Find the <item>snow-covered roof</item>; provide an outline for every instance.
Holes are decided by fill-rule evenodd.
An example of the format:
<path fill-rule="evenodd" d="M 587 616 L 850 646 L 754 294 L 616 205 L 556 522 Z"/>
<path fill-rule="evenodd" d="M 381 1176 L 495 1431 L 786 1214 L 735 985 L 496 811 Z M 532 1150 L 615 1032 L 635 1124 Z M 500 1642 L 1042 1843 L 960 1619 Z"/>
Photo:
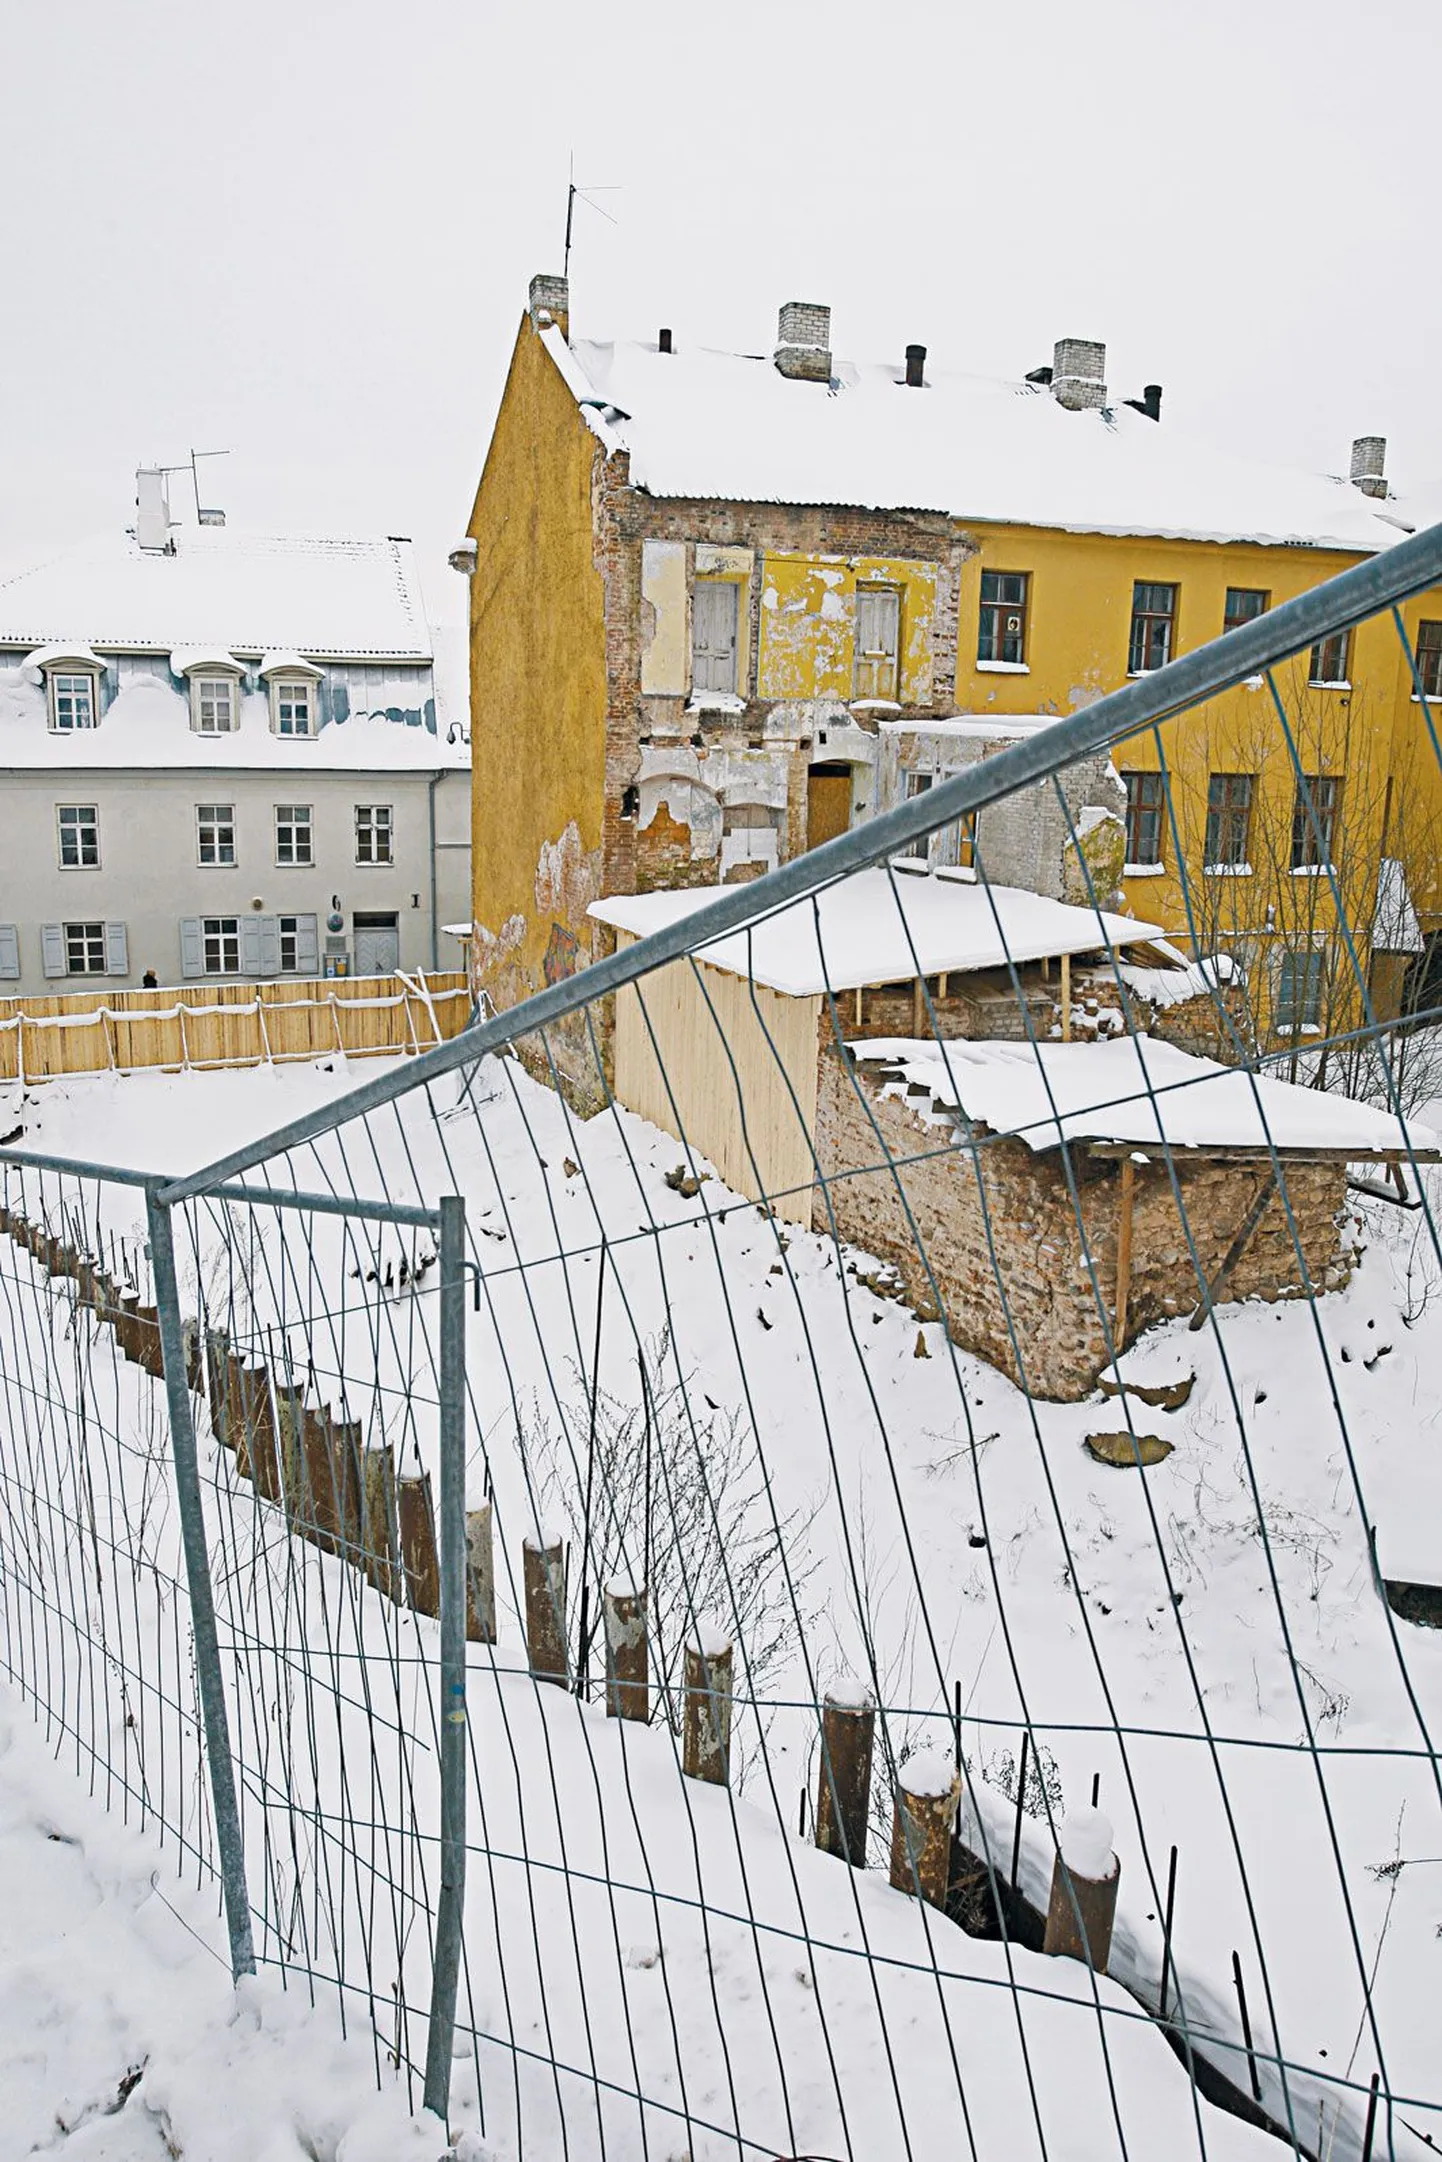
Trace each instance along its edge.
<path fill-rule="evenodd" d="M 82 639 L 97 649 L 171 651 L 177 647 L 208 647 L 254 654 L 287 648 L 315 657 L 430 661 L 431 645 L 410 541 L 388 538 L 337 539 L 254 535 L 232 528 L 177 527 L 172 534 L 174 553 L 142 550 L 128 533 L 83 546 L 0 582 L 0 646 L 36 647 L 55 641 Z"/>
<path fill-rule="evenodd" d="M 271 729 L 269 700 L 260 692 L 241 697 L 235 730 L 205 736 L 192 729 L 189 699 L 160 681 L 134 681 L 119 693 L 95 728 L 54 733 L 46 725 L 45 696 L 24 670 L 0 668 L 0 770 L 44 771 L 53 774 L 163 768 L 225 771 L 268 768 L 298 778 L 308 772 L 342 770 L 412 772 L 466 767 L 470 757 L 465 742 L 373 714 L 355 714 L 344 722 L 332 721 L 310 737 L 280 737 Z"/>
<path fill-rule="evenodd" d="M 1392 543 L 1406 527 L 1397 507 L 1365 497 L 1344 478 L 1269 467 L 1188 438 L 1170 419 L 1158 424 L 1122 403 L 1097 411 L 1068 412 L 1044 387 L 928 367 L 925 387 L 909 388 L 899 364 L 859 365 L 835 358 L 831 384 L 786 378 L 767 357 L 685 347 L 666 355 L 648 342 L 565 341 L 554 324 L 541 336 L 593 430 L 609 448 L 629 451 L 632 483 L 660 496 L 935 510 L 965 520 L 1024 524 L 1078 531 L 1315 546 L 1370 553 Z"/>
<path fill-rule="evenodd" d="M 897 875 L 894 884 L 884 870 L 872 868 L 855 874 L 809 899 L 792 904 L 744 932 L 730 934 L 699 950 L 705 963 L 798 998 L 946 972 L 968 972 L 1101 949 L 1160 938 L 1158 926 L 1058 902 L 1022 889 L 965 882 L 942 875 Z M 727 889 L 713 887 L 604 898 L 590 905 L 591 916 L 624 932 L 643 937 L 692 913 Z"/>
<path fill-rule="evenodd" d="M 1034 1152 L 1056 1148 L 1061 1141 L 1133 1144 L 1140 1150 L 1157 1149 L 1164 1139 L 1174 1149 L 1353 1152 L 1357 1160 L 1376 1154 L 1434 1156 L 1442 1145 L 1434 1132 L 1338 1095 L 1217 1064 L 1152 1037 L 1124 1037 L 1083 1044 L 872 1039 L 850 1045 L 855 1058 L 896 1068 L 899 1080 L 929 1090 L 938 1111 L 960 1110 L 972 1124 L 1022 1139 Z"/>

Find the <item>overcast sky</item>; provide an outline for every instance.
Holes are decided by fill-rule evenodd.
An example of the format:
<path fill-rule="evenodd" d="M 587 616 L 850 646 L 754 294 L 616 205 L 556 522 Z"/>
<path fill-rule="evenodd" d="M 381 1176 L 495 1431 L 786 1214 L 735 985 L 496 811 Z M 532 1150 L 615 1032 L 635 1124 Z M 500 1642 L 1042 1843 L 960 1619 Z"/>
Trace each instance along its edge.
<path fill-rule="evenodd" d="M 1065 333 L 1104 339 L 1115 393 L 1163 382 L 1166 425 L 1335 473 L 1356 433 L 1384 432 L 1397 488 L 1442 477 L 1442 293 L 1437 110 L 1442 14 L 1436 0 L 1027 0 L 1027 5 L 728 0 L 725 7 L 569 0 L 10 0 L 0 147 L 0 571 L 131 519 L 134 465 L 226 446 L 205 487 L 235 522 L 274 530 L 407 532 L 420 540 L 432 613 L 455 618 L 465 599 L 443 553 L 463 530 L 530 272 L 560 267 L 568 158 L 616 224 L 580 206 L 572 264 L 572 328 L 770 349 L 780 300 L 829 301 L 838 353 L 876 359 L 923 341 L 936 364 L 1020 376 Z"/>

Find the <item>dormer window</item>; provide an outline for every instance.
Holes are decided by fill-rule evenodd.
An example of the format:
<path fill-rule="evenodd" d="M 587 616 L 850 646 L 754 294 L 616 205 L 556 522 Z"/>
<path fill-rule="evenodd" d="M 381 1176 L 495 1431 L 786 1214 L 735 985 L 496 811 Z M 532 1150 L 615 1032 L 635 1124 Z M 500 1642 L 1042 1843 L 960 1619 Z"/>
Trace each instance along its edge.
<path fill-rule="evenodd" d="M 39 649 L 27 656 L 24 666 L 39 673 L 30 678 L 37 683 L 43 675 L 46 690 L 48 726 L 53 733 L 73 733 L 97 727 L 100 709 L 100 679 L 104 663 L 84 644 L 56 644 Z"/>
<path fill-rule="evenodd" d="M 241 662 L 226 649 L 179 649 L 171 655 L 172 670 L 186 681 L 190 710 L 190 722 L 193 732 L 205 736 L 218 736 L 238 730 L 242 674 Z"/>
<path fill-rule="evenodd" d="M 319 686 L 321 671 L 296 653 L 287 651 L 268 652 L 261 661 L 260 674 L 268 689 L 272 730 L 277 736 L 293 738 L 313 738 L 319 731 Z"/>

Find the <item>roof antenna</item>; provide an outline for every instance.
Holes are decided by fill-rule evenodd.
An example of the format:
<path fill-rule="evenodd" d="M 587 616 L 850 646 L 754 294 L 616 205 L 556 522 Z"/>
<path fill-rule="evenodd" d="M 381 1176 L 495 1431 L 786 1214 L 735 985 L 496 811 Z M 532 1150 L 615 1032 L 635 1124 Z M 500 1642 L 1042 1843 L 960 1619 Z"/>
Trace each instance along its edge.
<path fill-rule="evenodd" d="M 594 194 L 602 192 L 620 192 L 620 184 L 597 184 L 587 187 L 578 186 L 574 180 L 574 153 L 569 160 L 568 192 L 563 255 L 563 276 L 569 278 L 569 261 L 572 245 L 574 205 L 578 197 L 614 225 L 619 223 L 610 213 L 592 200 Z"/>
<path fill-rule="evenodd" d="M 226 456 L 231 454 L 229 449 L 198 451 L 192 448 L 189 453 L 188 462 L 165 465 L 157 469 L 166 474 L 179 473 L 187 470 L 191 473 L 198 525 L 220 527 L 226 523 L 224 510 L 202 507 L 198 482 L 198 463 L 200 459 Z"/>

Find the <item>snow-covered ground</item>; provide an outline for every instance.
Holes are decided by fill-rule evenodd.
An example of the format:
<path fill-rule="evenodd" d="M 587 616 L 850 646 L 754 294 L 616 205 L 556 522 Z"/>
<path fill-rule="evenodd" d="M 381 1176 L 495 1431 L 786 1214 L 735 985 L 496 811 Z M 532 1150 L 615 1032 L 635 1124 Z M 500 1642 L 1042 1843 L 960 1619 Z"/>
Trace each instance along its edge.
<path fill-rule="evenodd" d="M 1178 1849 L 1174 1955 L 1193 2031 L 1239 2042 L 1231 1954 L 1239 1954 L 1258 2051 L 1268 2108 L 1330 2162 L 1357 2156 L 1371 2072 L 1391 2084 L 1374 2152 L 1408 2157 L 1442 2136 L 1435 2011 L 1442 1954 L 1442 1807 L 1433 1737 L 1442 1721 L 1442 1638 L 1394 1618 L 1375 1592 L 1368 1527 L 1385 1575 L 1437 1579 L 1442 1281 L 1424 1220 L 1368 1204 L 1353 1284 L 1320 1304 L 1223 1308 L 1215 1328 L 1155 1330 L 1128 1361 L 1135 1378 L 1197 1377 L 1183 1407 L 1134 1413 L 1174 1453 L 1144 1474 L 1095 1463 L 1083 1437 L 1123 1423 L 1116 1406 L 1035 1404 L 892 1300 L 866 1261 L 769 1221 L 708 1180 L 692 1196 L 667 1183 L 679 1146 L 629 1116 L 581 1126 L 508 1063 L 447 1117 L 420 1099 L 290 1163 L 290 1175 L 410 1199 L 463 1190 L 485 1295 L 469 1326 L 473 1503 L 489 1473 L 496 1501 L 501 1644 L 471 1652 L 475 1768 L 467 1942 L 477 2055 L 457 2067 L 456 2115 L 510 2154 L 558 2151 L 562 2109 L 572 2154 L 708 2153 L 949 2154 L 1010 2157 L 1275 2153 L 1270 2142 L 1201 2104 L 1128 1993 L 1070 1966 L 980 1941 L 816 1852 L 796 1834 L 799 1790 L 815 1785 L 813 1703 L 827 1680 L 858 1673 L 880 1688 L 892 1747 L 950 1746 L 953 1687 L 960 1682 L 970 1812 L 1009 1863 L 1012 1813 L 1005 1791 L 1029 1719 L 1058 1808 L 1086 1801 L 1097 1773 L 1123 1869 L 1112 1975 L 1156 2001 L 1168 1852 Z M 542 1505 L 564 1507 L 569 1449 L 584 1458 L 599 1297 L 601 1396 L 636 1406 L 639 1344 L 697 1423 L 730 1422 L 766 1479 L 741 1497 L 762 1552 L 777 1521 L 801 1624 L 774 1557 L 767 1582 L 777 1653 L 752 1679 L 766 1716 L 737 1713 L 747 1779 L 739 1801 L 681 1780 L 668 1731 L 632 1732 L 520 1675 L 519 1550 L 547 1466 L 556 1475 Z M 182 1172 L 347 1084 L 345 1072 L 289 1071 L 49 1085 L 24 1103 L 25 1146 Z M 336 1354 L 350 1399 L 428 1371 L 435 1299 L 427 1288 L 402 1327 L 367 1307 Z M 324 1300 L 363 1301 L 339 1225 L 307 1226 L 311 1322 L 278 1307 L 278 1227 L 248 1285 L 254 1326 L 312 1327 Z M 1021 1858 L 1026 1889 L 1044 1903 L 1053 1833 L 1027 1816 Z M 138 1197 L 109 1191 L 111 1229 L 139 1224 Z M 434 1448 L 419 1388 L 406 1442 Z M 688 2149 L 677 2109 L 700 2121 Z"/>

